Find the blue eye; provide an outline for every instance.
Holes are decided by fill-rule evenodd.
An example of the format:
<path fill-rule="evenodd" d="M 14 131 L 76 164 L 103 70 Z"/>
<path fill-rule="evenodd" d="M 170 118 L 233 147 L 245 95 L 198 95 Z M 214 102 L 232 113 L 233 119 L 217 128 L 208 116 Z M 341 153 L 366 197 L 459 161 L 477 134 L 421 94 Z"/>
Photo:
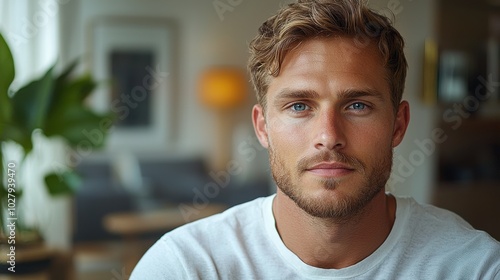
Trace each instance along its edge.
<path fill-rule="evenodd" d="M 291 107 L 293 111 L 295 111 L 299 112 L 307 110 L 308 106 L 303 103 L 296 103 L 291 106 Z"/>
<path fill-rule="evenodd" d="M 362 110 L 366 109 L 367 106 L 365 104 L 358 102 L 356 102 L 349 106 L 349 108 L 351 108 L 355 110 Z"/>

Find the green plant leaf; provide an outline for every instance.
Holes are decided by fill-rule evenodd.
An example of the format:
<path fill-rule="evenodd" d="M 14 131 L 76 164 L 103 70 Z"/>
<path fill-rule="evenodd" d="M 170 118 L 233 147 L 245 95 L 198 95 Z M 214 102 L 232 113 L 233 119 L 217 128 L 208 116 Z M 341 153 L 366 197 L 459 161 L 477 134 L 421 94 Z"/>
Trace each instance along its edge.
<path fill-rule="evenodd" d="M 17 125 L 14 123 L 8 123 L 4 125 L 4 129 L 2 137 L 0 137 L 0 141 L 13 141 L 21 145 L 25 153 L 26 154 L 30 152 L 33 148 L 33 144 L 31 134 L 33 132 L 24 130 L 22 126 Z"/>
<path fill-rule="evenodd" d="M 0 184 L 0 199 L 2 199 L 2 200 L 8 196 L 8 193 L 6 188 L 1 182 Z"/>
<path fill-rule="evenodd" d="M 81 75 L 74 79 L 70 79 L 70 75 L 76 66 L 78 61 L 78 59 L 71 64 L 55 79 L 54 94 L 53 100 L 61 103 L 67 103 L 67 99 L 81 102 L 92 92 L 95 87 L 95 83 L 89 74 Z M 59 107 L 58 104 L 52 104 L 52 106 Z M 80 90 L 75 90 L 75 85 L 77 89 L 80 88 Z"/>
<path fill-rule="evenodd" d="M 31 135 L 32 131 L 37 128 L 42 128 L 45 121 L 53 89 L 54 78 L 52 76 L 52 67 L 41 78 L 31 82 L 17 91 L 11 99 L 13 106 L 13 116 L 17 124 L 23 128 L 22 130 L 27 131 Z"/>
<path fill-rule="evenodd" d="M 4 123 L 9 121 L 11 117 L 12 109 L 8 94 L 9 88 L 14 78 L 15 74 L 15 68 L 12 54 L 9 47 L 6 42 L 3 36 L 0 33 L 0 65 L 1 69 L 0 73 L 0 123 Z M 2 132 L 2 127 L 0 127 L 0 135 Z"/>
<path fill-rule="evenodd" d="M 113 116 L 110 114 L 97 114 L 84 107 L 74 105 L 68 107 L 59 115 L 54 115 L 49 118 L 47 123 L 51 125 L 46 126 L 44 133 L 47 137 L 56 136 L 61 136 L 67 141 L 70 146 L 84 145 L 90 147 L 101 147 L 103 144 L 108 132 L 108 127 L 102 123 L 113 123 Z"/>
<path fill-rule="evenodd" d="M 66 83 L 71 73 L 73 72 L 77 65 L 79 60 L 78 59 L 74 61 L 73 61 L 68 67 L 64 69 L 62 73 L 56 78 L 56 84 L 55 88 L 58 88 L 58 84 L 61 84 Z"/>
<path fill-rule="evenodd" d="M 51 173 L 45 176 L 45 182 L 47 189 L 49 193 L 54 196 L 64 195 L 68 195 L 73 193 L 81 186 L 82 180 L 80 176 L 74 172 L 70 171 L 66 171 L 60 174 L 56 173 Z"/>
<path fill-rule="evenodd" d="M 84 101 L 87 96 L 92 93 L 96 86 L 95 82 L 92 79 L 89 75 L 85 75 L 75 79 L 71 81 L 65 81 L 63 82 L 59 80 L 56 81 L 56 86 L 54 92 L 53 99 L 50 105 L 49 115 L 59 115 L 63 113 L 68 107 L 85 107 Z"/>

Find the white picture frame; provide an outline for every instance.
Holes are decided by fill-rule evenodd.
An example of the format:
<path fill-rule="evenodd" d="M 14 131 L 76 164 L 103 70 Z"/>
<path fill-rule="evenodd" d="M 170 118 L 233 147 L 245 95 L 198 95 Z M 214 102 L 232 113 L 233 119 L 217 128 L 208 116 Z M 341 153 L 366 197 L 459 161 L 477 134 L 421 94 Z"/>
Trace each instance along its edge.
<path fill-rule="evenodd" d="M 174 91 L 175 45 L 175 32 L 174 25 L 167 20 L 159 19 L 143 19 L 115 17 L 95 20 L 90 29 L 90 69 L 94 78 L 101 83 L 90 98 L 91 106 L 98 112 L 112 112 L 115 116 L 115 122 L 108 135 L 104 149 L 105 152 L 141 152 L 165 150 L 173 140 L 175 97 Z M 124 122 L 133 117 L 135 121 Z"/>

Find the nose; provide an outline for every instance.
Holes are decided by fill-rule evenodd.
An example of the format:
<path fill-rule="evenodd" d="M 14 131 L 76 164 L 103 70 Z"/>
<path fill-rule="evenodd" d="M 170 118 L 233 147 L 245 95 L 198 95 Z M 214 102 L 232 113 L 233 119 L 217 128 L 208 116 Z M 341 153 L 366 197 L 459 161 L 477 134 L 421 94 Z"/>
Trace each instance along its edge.
<path fill-rule="evenodd" d="M 319 150 L 326 149 L 326 150 L 341 149 L 345 147 L 346 143 L 345 130 L 345 126 L 344 121 L 339 113 L 334 110 L 329 110 L 317 116 L 315 131 L 316 131 L 315 148 Z"/>

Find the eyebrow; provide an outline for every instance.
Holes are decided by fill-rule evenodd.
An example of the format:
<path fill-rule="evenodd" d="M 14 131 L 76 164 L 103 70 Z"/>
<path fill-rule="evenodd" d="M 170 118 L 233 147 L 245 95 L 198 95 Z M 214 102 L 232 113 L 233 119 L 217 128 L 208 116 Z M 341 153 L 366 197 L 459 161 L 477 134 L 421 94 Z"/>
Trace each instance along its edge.
<path fill-rule="evenodd" d="M 342 91 L 339 95 L 339 99 L 354 99 L 362 97 L 374 97 L 381 100 L 384 100 L 384 95 L 380 92 L 376 90 L 372 89 L 360 89 L 362 90 L 356 89 L 349 89 Z"/>
<path fill-rule="evenodd" d="M 279 102 L 280 100 L 297 99 L 313 99 L 321 97 L 316 91 L 312 90 L 297 90 L 286 88 L 278 92 L 275 100 Z M 372 89 L 347 89 L 340 92 L 338 96 L 339 99 L 354 99 L 362 97 L 374 97 L 381 100 L 384 100 L 384 95 L 380 92 L 376 90 Z"/>
<path fill-rule="evenodd" d="M 277 93 L 276 100 L 291 99 L 308 99 L 319 98 L 319 95 L 316 91 L 312 90 L 296 90 L 288 88 L 286 88 Z"/>

